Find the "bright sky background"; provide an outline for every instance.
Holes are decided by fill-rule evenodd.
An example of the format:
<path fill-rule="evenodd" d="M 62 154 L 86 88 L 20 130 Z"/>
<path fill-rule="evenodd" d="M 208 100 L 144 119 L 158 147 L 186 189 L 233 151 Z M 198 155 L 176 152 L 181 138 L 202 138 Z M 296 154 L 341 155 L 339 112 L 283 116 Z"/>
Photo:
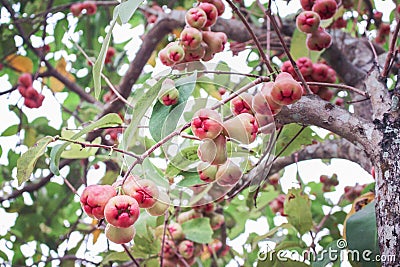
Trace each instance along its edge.
<path fill-rule="evenodd" d="M 343 192 L 343 188 L 348 185 L 362 184 L 374 182 L 372 177 L 360 167 L 356 164 L 345 160 L 332 160 L 332 164 L 328 166 L 319 160 L 299 162 L 299 173 L 304 182 L 314 181 L 318 182 L 321 174 L 329 175 L 336 173 L 340 182 L 336 193 L 330 193 L 329 195 L 335 203 L 339 197 Z M 28 117 L 30 122 L 46 113 L 50 125 L 57 128 L 61 125 L 61 114 L 58 102 L 62 104 L 68 93 L 57 93 L 55 98 L 46 88 L 43 92 L 45 98 L 42 107 L 38 109 L 29 109 L 22 107 L 23 111 Z M 143 26 L 139 26 L 131 30 L 130 25 L 117 26 L 113 33 L 114 41 L 117 43 L 123 42 L 131 38 L 133 39 L 126 45 L 128 58 L 132 60 L 139 47 L 140 42 L 138 41 L 144 30 Z M 9 95 L 0 96 L 0 133 L 4 131 L 8 126 L 18 123 L 18 119 L 16 115 L 8 110 L 8 105 L 18 103 L 21 107 L 22 101 L 17 90 Z M 259 234 L 264 234 L 268 232 L 265 219 L 259 219 L 257 222 L 253 221 L 247 223 L 245 233 L 229 243 L 235 249 L 240 251 L 250 232 L 255 232 Z M 245 72 L 251 69 L 244 64 L 248 52 L 242 52 L 236 57 L 232 57 L 231 52 L 223 52 L 217 54 L 213 62 L 224 61 L 233 69 L 237 69 Z M 3 153 L 0 158 L 0 164 L 7 164 L 7 153 L 9 149 L 15 149 L 16 145 L 19 139 L 16 135 L 9 137 L 0 137 L 0 144 L 3 150 Z M 281 179 L 281 183 L 285 192 L 291 187 L 297 185 L 295 178 L 296 176 L 296 165 L 291 165 L 285 169 L 285 173 Z M 4 209 L 0 208 L 0 236 L 5 234 L 10 226 L 14 224 L 15 214 L 6 214 Z M 283 16 L 299 9 L 300 7 L 299 1 L 290 1 L 288 6 L 284 1 L 278 0 L 279 12 Z M 387 1 L 377 0 L 375 3 L 378 11 L 384 12 L 383 20 L 388 22 L 389 16 L 388 11 L 394 7 L 393 1 Z M 7 83 L 7 76 L 0 73 L 0 78 L 1 92 L 11 88 L 11 84 Z M 96 245 L 92 246 L 93 251 L 101 251 L 105 250 L 105 238 L 103 235 L 99 240 Z M 36 246 L 32 243 L 21 248 L 25 255 L 30 255 L 32 252 L 32 247 Z M 104 166 L 98 170 L 91 171 L 90 175 L 100 177 L 104 171 Z M 158 73 L 166 68 L 158 61 L 153 73 Z M 223 18 L 231 18 L 231 11 L 228 6 Z M 0 23 L 7 21 L 4 11 L 2 9 Z M 16 152 L 25 151 L 27 147 L 19 146 Z M 281 217 L 276 220 L 284 223 L 285 218 Z M 5 248 L 3 240 L 0 240 L 0 247 Z M 34 83 L 35 88 L 39 89 L 40 83 Z M 74 62 L 75 56 L 71 56 L 67 58 Z M 8 255 L 12 255 L 12 251 L 4 250 Z M 327 131 L 318 131 L 319 134 L 324 135 Z M 145 70 L 151 70 L 151 66 L 146 66 Z M 59 177 L 55 177 L 54 181 L 60 181 Z M 72 21 L 77 18 L 68 17 Z M 57 57 L 61 57 L 61 53 L 58 53 Z M 228 266 L 237 266 L 233 263 Z M 350 266 L 343 263 L 342 266 Z M 245 0 L 246 2 L 253 2 L 249 0 Z M 119 250 L 119 246 L 114 248 Z M 21 40 L 16 39 L 17 43 Z M 68 245 L 72 246 L 73 242 Z"/>

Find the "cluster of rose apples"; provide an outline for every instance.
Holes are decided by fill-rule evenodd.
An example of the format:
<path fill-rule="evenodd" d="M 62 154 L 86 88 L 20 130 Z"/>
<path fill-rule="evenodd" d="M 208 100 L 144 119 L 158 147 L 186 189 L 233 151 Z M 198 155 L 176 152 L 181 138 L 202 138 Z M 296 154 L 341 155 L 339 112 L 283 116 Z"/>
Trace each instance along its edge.
<path fill-rule="evenodd" d="M 83 10 L 86 10 L 86 14 L 90 15 L 94 15 L 95 14 L 97 10 L 97 6 L 95 2 L 91 1 L 84 1 L 86 2 L 79 3 L 75 3 L 70 6 L 70 11 L 73 15 L 77 17 L 80 16 Z"/>
<path fill-rule="evenodd" d="M 225 6 L 221 0 L 201 0 L 197 7 L 192 8 L 187 11 L 185 18 L 186 26 L 180 34 L 179 40 L 170 43 L 160 51 L 158 56 L 163 64 L 167 66 L 172 66 L 178 63 L 190 62 L 199 60 L 208 61 L 212 59 L 217 52 L 222 52 L 227 41 L 227 37 L 225 33 L 221 32 L 214 32 L 209 28 L 216 23 L 218 16 L 222 15 L 225 9 Z"/>
<path fill-rule="evenodd" d="M 326 64 L 322 63 L 313 63 L 308 57 L 303 57 L 296 60 L 296 63 L 301 73 L 307 82 L 313 82 L 336 83 L 336 71 Z M 329 88 L 313 85 L 309 86 L 311 91 L 316 94 L 317 94 L 323 99 L 327 101 L 331 100 L 333 96 L 333 92 Z M 290 61 L 285 61 L 281 67 L 282 71 L 290 74 L 294 79 L 298 81 L 300 80 L 295 71 L 293 66 Z"/>
<path fill-rule="evenodd" d="M 365 189 L 366 185 L 366 184 L 363 185 L 357 184 L 354 186 L 346 186 L 344 189 L 344 196 L 348 201 L 352 202 L 361 195 L 362 191 Z"/>
<path fill-rule="evenodd" d="M 337 2 L 334 0 L 300 0 L 302 7 L 305 11 L 301 12 L 298 16 L 296 20 L 296 24 L 298 29 L 303 32 L 307 34 L 307 38 L 306 42 L 307 46 L 310 50 L 321 51 L 322 49 L 330 47 L 332 40 L 330 34 L 326 32 L 324 28 L 320 26 L 320 21 L 332 18 L 335 14 L 337 10 Z"/>
<path fill-rule="evenodd" d="M 40 108 L 44 99 L 44 95 L 40 94 L 37 90 L 34 89 L 32 85 L 33 83 L 32 79 L 32 75 L 29 73 L 24 73 L 19 77 L 18 82 L 18 90 L 20 93 L 24 98 L 24 105 L 29 108 Z"/>
<path fill-rule="evenodd" d="M 337 186 L 339 183 L 338 179 L 336 174 L 334 174 L 330 177 L 326 175 L 321 175 L 320 177 L 320 181 L 323 185 L 323 189 L 322 187 L 323 192 L 330 192 L 332 186 Z"/>
<path fill-rule="evenodd" d="M 163 251 L 163 266 L 191 266 L 195 261 L 195 257 L 200 256 L 201 253 L 207 249 L 210 254 L 217 253 L 222 248 L 222 244 L 220 240 L 215 239 L 212 243 L 203 246 L 200 244 L 192 241 L 185 238 L 181 224 L 197 218 L 206 217 L 210 218 L 210 222 L 212 230 L 218 230 L 224 222 L 224 215 L 215 212 L 215 205 L 212 203 L 200 206 L 197 206 L 192 209 L 179 213 L 175 222 L 171 222 L 167 225 L 165 233 Z M 162 241 L 164 230 L 164 225 L 160 225 L 155 230 L 155 237 Z M 229 250 L 228 246 L 221 252 L 221 256 Z"/>
<path fill-rule="evenodd" d="M 242 175 L 242 172 L 236 164 L 228 158 L 226 146 L 228 140 L 234 140 L 242 144 L 250 144 L 254 142 L 259 131 L 272 122 L 272 116 L 278 113 L 281 109 L 283 105 L 289 105 L 294 103 L 300 99 L 303 93 L 301 85 L 289 74 L 283 72 L 278 75 L 274 82 L 268 82 L 264 84 L 259 92 L 253 96 L 248 93 L 243 93 L 231 100 L 231 110 L 234 116 L 224 122 L 217 111 L 207 108 L 200 109 L 194 115 L 191 122 L 191 129 L 193 133 L 198 139 L 202 141 L 198 148 L 197 153 L 201 161 L 198 165 L 197 169 L 201 180 L 207 183 L 216 181 L 220 186 L 231 186 L 238 182 Z"/>
<path fill-rule="evenodd" d="M 111 241 L 118 244 L 130 242 L 136 233 L 134 225 L 138 218 L 140 213 L 140 208 L 145 208 L 148 213 L 153 216 L 159 216 L 165 213 L 169 207 L 170 199 L 168 195 L 163 191 L 158 189 L 157 185 L 152 181 L 135 176 L 130 175 L 124 183 L 117 182 L 112 185 L 92 185 L 85 188 L 80 198 L 81 205 L 88 216 L 101 220 L 105 219 L 108 223 L 105 230 L 106 237 Z"/>

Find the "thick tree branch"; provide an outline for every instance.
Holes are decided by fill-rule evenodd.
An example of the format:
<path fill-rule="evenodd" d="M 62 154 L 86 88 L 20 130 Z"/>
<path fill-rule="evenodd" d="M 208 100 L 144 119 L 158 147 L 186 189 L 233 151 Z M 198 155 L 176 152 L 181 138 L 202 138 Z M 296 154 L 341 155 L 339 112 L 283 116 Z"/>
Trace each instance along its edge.
<path fill-rule="evenodd" d="M 300 101 L 292 105 L 284 107 L 280 113 L 276 117 L 276 123 L 281 124 L 298 123 L 304 125 L 314 125 L 331 131 L 348 140 L 354 144 L 365 150 L 368 155 L 373 155 L 376 149 L 373 141 L 379 139 L 379 133 L 374 130 L 374 124 L 353 114 L 352 114 L 347 111 L 321 99 L 315 95 L 309 95 L 307 96 L 303 96 Z"/>
<path fill-rule="evenodd" d="M 365 170 L 369 172 L 371 171 L 372 163 L 370 159 L 365 152 L 345 139 L 337 139 L 333 140 L 329 140 L 313 145 L 307 146 L 289 156 L 279 158 L 273 163 L 269 172 L 268 176 L 278 172 L 288 166 L 297 162 L 314 159 L 332 159 L 336 158 L 349 160 L 358 164 Z M 242 180 L 227 194 L 231 197 L 235 195 L 248 185 L 253 179 L 257 178 L 259 181 L 259 169 L 255 168 L 243 176 Z M 264 179 L 267 177 L 260 177 L 263 178 Z"/>
<path fill-rule="evenodd" d="M 279 171 L 285 167 L 296 162 L 296 161 L 301 161 L 315 159 L 331 159 L 335 158 L 346 159 L 359 164 L 362 168 L 368 172 L 370 172 L 372 165 L 371 161 L 363 150 L 355 146 L 351 143 L 345 139 L 335 139 L 326 141 L 313 145 L 307 146 L 299 151 L 294 153 L 290 156 L 279 158 L 274 162 L 271 168 L 270 172 L 271 174 L 275 173 Z"/>

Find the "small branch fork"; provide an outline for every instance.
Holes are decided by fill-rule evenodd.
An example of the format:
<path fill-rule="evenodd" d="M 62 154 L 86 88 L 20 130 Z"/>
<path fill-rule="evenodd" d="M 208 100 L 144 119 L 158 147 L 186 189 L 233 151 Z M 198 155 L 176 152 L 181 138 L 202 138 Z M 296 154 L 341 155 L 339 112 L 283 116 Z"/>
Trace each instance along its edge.
<path fill-rule="evenodd" d="M 387 78 L 388 75 L 391 67 L 393 65 L 394 59 L 398 52 L 397 50 L 395 51 L 396 44 L 397 42 L 398 36 L 400 29 L 400 19 L 397 19 L 397 24 L 393 35 L 392 38 L 389 50 L 382 73 L 381 72 L 381 77 Z"/>
<path fill-rule="evenodd" d="M 232 9 L 238 16 L 241 20 L 254 41 L 255 44 L 262 58 L 262 60 L 267 67 L 270 74 L 274 77 L 275 77 L 275 72 L 271 65 L 271 63 L 269 59 L 263 50 L 263 49 L 257 37 L 246 19 L 240 11 L 233 3 L 231 0 L 226 0 Z"/>
<path fill-rule="evenodd" d="M 262 8 L 265 14 L 269 19 L 277 35 L 284 50 L 296 73 L 304 87 L 307 93 L 308 94 L 312 94 L 312 92 L 307 83 L 304 77 L 300 71 L 295 60 L 293 58 L 288 47 L 287 46 L 285 42 L 281 32 L 274 16 L 272 15 L 270 6 L 267 11 L 262 4 L 257 1 L 258 5 L 259 4 L 260 8 Z M 271 0 L 270 3 L 271 5 Z"/>

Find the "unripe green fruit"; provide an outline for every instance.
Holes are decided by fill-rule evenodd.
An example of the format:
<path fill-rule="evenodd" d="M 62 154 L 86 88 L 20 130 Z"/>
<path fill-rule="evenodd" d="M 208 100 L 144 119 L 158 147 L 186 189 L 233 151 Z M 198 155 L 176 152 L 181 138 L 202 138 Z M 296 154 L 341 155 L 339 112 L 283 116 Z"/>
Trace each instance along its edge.
<path fill-rule="evenodd" d="M 208 182 L 212 182 L 215 180 L 215 176 L 218 169 L 219 168 L 215 165 L 210 165 L 210 163 L 206 162 L 200 162 L 197 167 L 197 170 L 199 174 L 200 179 L 205 182 L 210 183 Z"/>
<path fill-rule="evenodd" d="M 249 144 L 253 142 L 257 136 L 258 130 L 258 125 L 253 115 L 246 113 L 242 113 L 224 122 L 224 134 L 229 137 L 238 141 L 245 144 Z"/>
<path fill-rule="evenodd" d="M 107 224 L 105 231 L 106 238 L 113 242 L 117 244 L 122 244 L 127 243 L 133 240 L 134 237 L 136 232 L 134 225 L 129 226 L 131 227 L 123 228 L 119 228 L 114 226 L 110 224 Z"/>
<path fill-rule="evenodd" d="M 218 165 L 223 164 L 227 159 L 226 138 L 224 135 L 220 135 L 214 139 L 206 139 L 199 145 L 197 153 L 199 157 L 202 161 L 207 162 L 213 165 Z"/>
<path fill-rule="evenodd" d="M 159 196 L 155 204 L 151 208 L 147 208 L 146 211 L 152 216 L 160 216 L 164 214 L 168 209 L 170 205 L 171 200 L 167 193 L 164 193 L 166 192 L 160 190 L 159 192 Z"/>
<path fill-rule="evenodd" d="M 223 215 L 219 213 L 213 212 L 207 217 L 210 217 L 210 224 L 212 229 L 215 230 L 219 229 L 225 223 L 225 219 Z"/>
<path fill-rule="evenodd" d="M 177 42 L 172 42 L 167 48 L 166 52 L 168 56 L 169 60 L 170 60 L 175 63 L 179 63 L 180 62 L 184 59 L 185 55 L 185 53 L 183 47 Z"/>
<path fill-rule="evenodd" d="M 193 50 L 199 47 L 201 44 L 203 38 L 202 36 L 202 32 L 195 28 L 191 27 L 187 27 L 182 31 L 180 35 L 181 43 L 187 48 Z"/>
<path fill-rule="evenodd" d="M 163 104 L 167 106 L 174 105 L 178 103 L 179 97 L 179 92 L 175 86 L 175 82 L 171 79 L 167 78 L 162 83 L 161 88 L 158 95 L 158 100 Z"/>
<path fill-rule="evenodd" d="M 196 218 L 201 218 L 203 215 L 195 210 L 188 210 L 190 211 L 182 212 L 180 213 L 177 218 L 177 222 L 180 224 L 184 224 L 183 223 Z"/>
<path fill-rule="evenodd" d="M 238 165 L 237 165 L 230 160 L 226 160 L 228 161 L 224 164 L 218 167 L 218 170 L 216 174 L 216 180 L 219 185 L 224 186 L 229 186 L 234 185 L 239 181 L 243 174 Z"/>
<path fill-rule="evenodd" d="M 194 245 L 192 241 L 188 240 L 183 240 L 185 241 L 180 242 L 178 246 L 178 251 L 181 256 L 186 259 L 188 259 L 192 257 L 194 253 Z"/>
<path fill-rule="evenodd" d="M 183 230 L 180 224 L 175 222 L 172 222 L 167 226 L 167 230 L 168 232 L 171 236 L 174 241 L 178 241 L 184 239 L 185 235 L 184 236 Z"/>

